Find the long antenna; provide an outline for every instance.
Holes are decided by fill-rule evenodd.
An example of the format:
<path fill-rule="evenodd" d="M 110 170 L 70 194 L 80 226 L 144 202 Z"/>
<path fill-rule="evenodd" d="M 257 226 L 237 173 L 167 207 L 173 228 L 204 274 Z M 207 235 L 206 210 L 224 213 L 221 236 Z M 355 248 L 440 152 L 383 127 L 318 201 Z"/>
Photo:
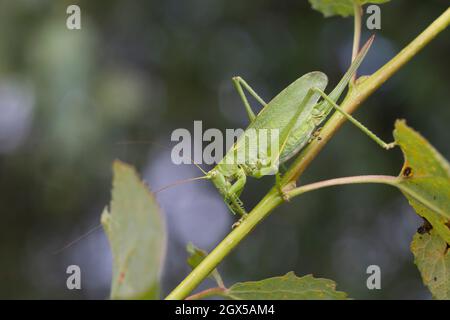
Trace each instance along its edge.
<path fill-rule="evenodd" d="M 159 147 L 170 150 L 170 148 L 160 144 L 153 141 L 147 140 L 138 140 L 134 141 L 120 141 L 116 143 L 120 145 L 139 144 L 152 144 Z M 195 165 L 204 175 L 207 175 L 207 172 L 204 170 L 197 164 L 194 161 L 190 156 L 191 163 Z"/>
<path fill-rule="evenodd" d="M 157 190 L 152 193 L 156 193 L 155 194 L 165 190 L 171 187 L 175 186 L 189 182 L 204 179 L 209 179 L 209 177 L 205 175 L 206 176 L 203 176 L 192 178 L 180 180 L 178 180 Z"/>
<path fill-rule="evenodd" d="M 203 170 L 200 166 L 195 163 L 191 158 L 192 163 L 203 173 L 206 175 L 198 177 L 186 179 L 176 181 L 157 190 L 153 192 L 155 194 L 165 190 L 171 187 L 175 186 L 189 182 L 204 179 L 208 179 L 207 172 Z M 58 254 L 72 246 L 90 235 L 94 232 L 101 228 L 103 226 L 100 224 L 85 233 L 67 244 L 53 253 L 54 255 Z M 126 141 L 116 143 L 124 145 L 129 144 L 153 144 L 161 148 L 170 149 L 153 141 L 148 141 L 142 140 L 144 141 Z"/>
<path fill-rule="evenodd" d="M 103 226 L 99 224 L 82 235 L 71 241 L 67 244 L 61 248 L 52 253 L 54 254 L 58 254 L 67 249 L 71 247 L 75 244 L 87 237 L 97 230 Z M 155 194 L 174 186 L 189 182 L 204 179 L 208 179 L 208 177 L 206 176 L 201 176 L 199 177 L 198 177 L 186 179 L 176 181 L 157 190 L 153 192 Z"/>
<path fill-rule="evenodd" d="M 83 239 L 90 235 L 97 230 L 103 226 L 100 224 L 95 227 L 91 229 L 82 235 L 75 239 L 70 242 L 63 247 L 52 253 L 56 255 L 72 246 Z"/>

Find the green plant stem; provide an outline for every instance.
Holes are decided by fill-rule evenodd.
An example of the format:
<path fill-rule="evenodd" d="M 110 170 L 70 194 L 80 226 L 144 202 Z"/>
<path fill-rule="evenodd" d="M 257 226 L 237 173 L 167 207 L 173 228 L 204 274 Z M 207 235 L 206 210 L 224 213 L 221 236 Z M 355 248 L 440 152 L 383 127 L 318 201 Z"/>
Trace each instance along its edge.
<path fill-rule="evenodd" d="M 364 176 L 359 176 L 339 178 L 317 182 L 293 189 L 286 194 L 290 198 L 295 197 L 310 191 L 332 186 L 353 184 L 372 183 L 376 183 L 387 184 L 395 186 L 397 185 L 398 178 L 393 176 L 377 175 L 366 175 Z M 213 296 L 223 296 L 227 290 L 227 288 L 223 286 L 210 288 L 190 296 L 185 299 L 188 300 L 197 300 Z M 229 237 L 228 243 L 241 238 Z M 253 224 L 253 223 L 248 224 L 246 219 L 242 224 L 247 227 Z M 271 204 L 273 205 L 277 204 L 281 199 L 277 202 L 275 201 Z M 253 217 L 257 216 L 262 217 L 253 213 Z M 241 224 L 240 228 L 242 228 Z"/>
<path fill-rule="evenodd" d="M 399 53 L 375 73 L 360 83 L 354 86 L 342 103 L 341 108 L 350 114 L 356 110 L 362 103 L 388 79 L 450 24 L 450 8 L 449 8 L 440 16 L 406 47 Z M 293 164 L 283 178 L 282 183 L 287 184 L 298 179 L 311 162 L 347 119 L 338 112 L 335 112 L 322 129 L 320 133 L 321 140 L 315 139 L 305 148 L 301 152 Z"/>
<path fill-rule="evenodd" d="M 213 296 L 223 296 L 227 289 L 228 288 L 220 287 L 213 287 L 215 288 L 210 288 L 192 295 L 186 298 L 186 300 L 198 300 Z"/>
<path fill-rule="evenodd" d="M 176 299 L 184 299 L 192 290 L 196 288 L 199 283 L 208 276 L 223 259 L 246 235 L 250 233 L 252 229 L 276 207 L 283 202 L 283 200 L 276 189 L 272 189 L 258 204 L 248 215 L 246 219 L 242 221 L 240 225 L 230 232 L 204 260 L 166 297 L 167 300 Z"/>
<path fill-rule="evenodd" d="M 364 184 L 371 183 L 382 184 L 386 184 L 394 186 L 398 186 L 398 177 L 393 176 L 379 175 L 365 175 L 361 176 L 357 176 L 338 178 L 313 183 L 293 189 L 285 194 L 290 198 L 315 190 L 327 187 L 342 185 L 355 184 Z"/>
<path fill-rule="evenodd" d="M 205 279 L 242 239 L 246 237 L 257 224 L 261 221 L 275 208 L 283 202 L 278 190 L 275 186 L 268 193 L 249 214 L 247 218 L 224 239 L 165 299 L 184 299 Z M 447 27 L 450 21 L 450 7 L 424 31 L 388 63 L 362 83 L 353 88 L 342 104 L 342 108 L 349 113 L 353 112 L 360 104 L 416 54 L 442 31 Z M 345 117 L 336 112 L 330 119 L 321 131 L 321 139 L 316 139 L 307 146 L 299 155 L 293 164 L 283 177 L 281 181 L 282 186 L 288 186 L 297 180 L 311 162 L 345 121 Z"/>

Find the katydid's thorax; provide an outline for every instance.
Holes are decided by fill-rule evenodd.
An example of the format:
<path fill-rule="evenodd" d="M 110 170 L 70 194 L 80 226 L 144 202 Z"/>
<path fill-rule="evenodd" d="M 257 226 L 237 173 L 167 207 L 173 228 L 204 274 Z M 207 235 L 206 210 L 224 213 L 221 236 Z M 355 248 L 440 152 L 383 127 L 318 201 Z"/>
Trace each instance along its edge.
<path fill-rule="evenodd" d="M 209 178 L 220 192 L 223 194 L 227 194 L 231 186 L 238 178 L 244 174 L 247 176 L 254 176 L 256 171 L 258 170 L 258 166 L 254 165 L 238 164 L 228 164 L 221 162 L 210 171 L 208 173 Z"/>
<path fill-rule="evenodd" d="M 246 174 L 241 166 L 237 165 L 232 165 L 218 164 L 217 166 L 207 173 L 208 178 L 210 179 L 223 197 L 225 202 L 234 214 L 238 214 L 242 216 L 246 215 L 246 212 L 243 206 L 243 204 L 239 197 L 244 187 L 246 179 Z"/>
<path fill-rule="evenodd" d="M 233 168 L 229 167 L 230 168 L 227 168 L 219 164 L 207 173 L 207 175 L 211 181 L 222 195 L 227 195 L 228 191 L 231 186 L 232 179 L 234 175 L 233 172 Z"/>

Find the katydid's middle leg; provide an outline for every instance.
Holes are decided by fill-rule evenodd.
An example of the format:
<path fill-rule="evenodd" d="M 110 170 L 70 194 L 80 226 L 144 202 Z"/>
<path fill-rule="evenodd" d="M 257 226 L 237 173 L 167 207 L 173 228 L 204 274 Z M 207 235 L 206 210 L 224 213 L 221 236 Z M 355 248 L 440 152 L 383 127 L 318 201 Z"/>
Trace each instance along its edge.
<path fill-rule="evenodd" d="M 240 77 L 238 76 L 232 78 L 233 83 L 244 104 L 245 107 L 249 118 L 251 122 L 256 118 L 256 116 L 252 110 L 243 89 L 244 87 L 263 107 L 267 104 L 247 83 L 247 82 Z"/>
<path fill-rule="evenodd" d="M 339 106 L 327 95 L 321 90 L 317 88 L 313 88 L 312 90 L 320 94 L 323 98 L 325 100 L 334 108 L 343 115 L 352 123 L 373 140 L 379 145 L 383 148 L 387 150 L 392 148 L 396 146 L 395 142 L 390 143 L 386 143 L 361 123 L 348 113 Z"/>

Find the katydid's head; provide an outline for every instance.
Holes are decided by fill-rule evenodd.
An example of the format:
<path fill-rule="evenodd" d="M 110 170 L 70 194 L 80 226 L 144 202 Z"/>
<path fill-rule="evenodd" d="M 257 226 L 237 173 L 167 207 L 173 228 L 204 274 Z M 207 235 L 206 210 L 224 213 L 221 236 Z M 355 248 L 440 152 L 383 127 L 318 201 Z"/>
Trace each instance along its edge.
<path fill-rule="evenodd" d="M 207 176 L 222 195 L 226 195 L 228 190 L 231 186 L 231 183 L 221 171 L 220 168 L 222 167 L 218 166 L 217 166 L 208 172 Z"/>

